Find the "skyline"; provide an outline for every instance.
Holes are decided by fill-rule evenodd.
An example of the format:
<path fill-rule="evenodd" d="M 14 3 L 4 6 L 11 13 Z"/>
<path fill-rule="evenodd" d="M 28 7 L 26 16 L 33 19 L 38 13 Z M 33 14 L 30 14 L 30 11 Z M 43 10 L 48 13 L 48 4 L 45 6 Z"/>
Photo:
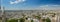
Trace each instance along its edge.
<path fill-rule="evenodd" d="M 2 0 L 2 2 L 0 4 L 5 7 L 5 10 L 59 10 L 60 8 L 60 0 Z"/>

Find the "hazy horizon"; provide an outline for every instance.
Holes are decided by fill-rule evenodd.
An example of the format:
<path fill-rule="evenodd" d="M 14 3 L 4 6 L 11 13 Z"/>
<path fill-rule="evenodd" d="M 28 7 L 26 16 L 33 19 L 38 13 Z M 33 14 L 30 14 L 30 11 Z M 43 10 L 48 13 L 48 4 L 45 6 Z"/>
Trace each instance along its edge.
<path fill-rule="evenodd" d="M 5 7 L 5 10 L 60 10 L 60 0 L 1 0 L 0 4 L 2 4 L 0 5 Z"/>

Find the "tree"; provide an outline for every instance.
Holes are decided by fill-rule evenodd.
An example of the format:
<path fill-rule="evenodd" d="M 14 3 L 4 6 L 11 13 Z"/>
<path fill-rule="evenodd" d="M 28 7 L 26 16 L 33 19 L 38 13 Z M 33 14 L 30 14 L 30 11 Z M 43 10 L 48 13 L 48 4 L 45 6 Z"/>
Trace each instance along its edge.
<path fill-rule="evenodd" d="M 31 22 L 34 22 L 32 19 Z"/>
<path fill-rule="evenodd" d="M 55 17 L 56 13 L 53 13 L 52 17 Z"/>
<path fill-rule="evenodd" d="M 25 19 L 24 18 L 20 18 L 20 22 L 25 22 Z"/>
<path fill-rule="evenodd" d="M 42 18 L 40 16 L 36 16 L 36 18 L 40 20 Z"/>
<path fill-rule="evenodd" d="M 18 20 L 16 19 L 12 19 L 10 20 L 6 21 L 8 22 L 18 22 Z"/>
<path fill-rule="evenodd" d="M 47 17 L 46 22 L 50 22 L 52 21 L 48 18 Z"/>
<path fill-rule="evenodd" d="M 43 22 L 45 22 L 46 19 L 42 19 Z"/>

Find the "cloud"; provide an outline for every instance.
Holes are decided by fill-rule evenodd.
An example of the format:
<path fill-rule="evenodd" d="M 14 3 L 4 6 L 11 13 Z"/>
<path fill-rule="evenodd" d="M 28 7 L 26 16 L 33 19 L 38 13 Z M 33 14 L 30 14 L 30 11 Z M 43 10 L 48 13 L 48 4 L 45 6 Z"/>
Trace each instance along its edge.
<path fill-rule="evenodd" d="M 39 6 L 38 8 L 44 10 L 59 10 L 60 9 L 60 5 L 41 5 L 43 6 Z"/>
<path fill-rule="evenodd" d="M 36 7 L 29 7 L 25 8 L 27 7 L 21 9 L 26 10 L 59 10 L 60 9 L 60 5 L 40 5 Z"/>
<path fill-rule="evenodd" d="M 16 7 L 11 7 L 5 10 L 60 10 L 60 5 L 38 5 L 40 6 L 30 7 L 26 6 L 28 7 L 20 7 L 22 8 Z"/>
<path fill-rule="evenodd" d="M 37 7 L 33 8 L 33 7 L 29 9 L 34 10 L 60 10 L 60 5 L 40 5 Z"/>
<path fill-rule="evenodd" d="M 26 1 L 27 0 L 17 0 L 13 2 L 11 1 L 10 0 L 10 4 L 15 4 Z"/>

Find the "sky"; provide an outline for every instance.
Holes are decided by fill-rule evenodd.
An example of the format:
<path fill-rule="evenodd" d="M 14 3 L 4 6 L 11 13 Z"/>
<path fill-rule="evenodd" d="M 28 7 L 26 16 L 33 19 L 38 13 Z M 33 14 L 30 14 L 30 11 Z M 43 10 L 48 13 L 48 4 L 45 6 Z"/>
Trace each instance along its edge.
<path fill-rule="evenodd" d="M 0 3 L 2 7 L 3 5 L 5 8 L 5 10 L 59 10 L 60 8 L 60 0 L 0 0 L 3 2 Z"/>
<path fill-rule="evenodd" d="M 1 0 L 0 1 L 0 6 L 1 4 Z"/>

